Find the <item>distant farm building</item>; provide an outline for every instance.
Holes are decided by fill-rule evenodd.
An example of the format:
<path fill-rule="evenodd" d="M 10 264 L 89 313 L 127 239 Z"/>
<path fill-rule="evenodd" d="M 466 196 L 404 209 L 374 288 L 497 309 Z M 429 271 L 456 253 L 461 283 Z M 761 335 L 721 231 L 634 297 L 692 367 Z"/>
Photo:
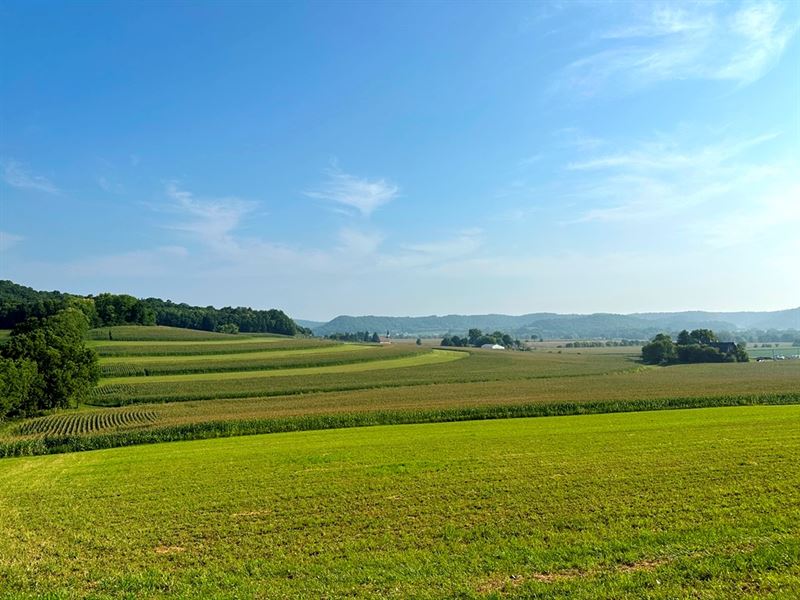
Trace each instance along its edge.
<path fill-rule="evenodd" d="M 723 354 L 729 353 L 733 353 L 737 351 L 737 346 L 735 342 L 718 342 L 710 344 Z"/>
<path fill-rule="evenodd" d="M 493 344 L 487 343 L 488 344 L 484 344 L 480 347 L 483 349 L 500 350 L 505 350 L 505 347 L 501 345 L 497 344 Z"/>

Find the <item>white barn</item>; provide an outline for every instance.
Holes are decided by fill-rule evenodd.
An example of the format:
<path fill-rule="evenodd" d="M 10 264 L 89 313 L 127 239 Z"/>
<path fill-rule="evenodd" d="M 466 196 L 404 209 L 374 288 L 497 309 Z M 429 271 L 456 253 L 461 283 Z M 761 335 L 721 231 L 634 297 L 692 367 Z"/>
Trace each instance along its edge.
<path fill-rule="evenodd" d="M 492 344 L 486 343 L 488 344 L 484 344 L 480 347 L 483 349 L 500 350 L 505 350 L 505 347 L 501 345 L 497 344 Z"/>

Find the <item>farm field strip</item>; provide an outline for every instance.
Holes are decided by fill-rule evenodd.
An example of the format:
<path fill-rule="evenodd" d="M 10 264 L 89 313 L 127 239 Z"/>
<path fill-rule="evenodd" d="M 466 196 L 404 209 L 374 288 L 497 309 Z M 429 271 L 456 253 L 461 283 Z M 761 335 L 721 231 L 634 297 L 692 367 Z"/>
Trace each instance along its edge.
<path fill-rule="evenodd" d="M 120 429 L 145 426 L 151 424 L 159 418 L 153 410 L 131 409 L 123 409 L 98 412 L 79 412 L 63 414 L 55 414 L 26 421 L 16 428 L 16 432 L 20 435 L 55 435 L 60 436 L 92 433 L 114 429 Z"/>
<path fill-rule="evenodd" d="M 368 371 L 393 369 L 445 363 L 465 358 L 469 355 L 464 352 L 440 350 L 430 350 L 432 351 L 399 358 L 391 358 L 366 362 L 318 367 L 283 369 L 262 371 L 226 372 L 214 374 L 162 375 L 144 378 L 134 377 L 115 377 L 102 380 L 101 387 L 105 385 L 126 384 L 135 386 L 142 382 L 150 384 L 167 383 L 178 383 L 188 381 L 204 383 L 235 379 L 256 379 L 289 376 L 316 375 L 331 373 L 354 373 Z"/>
<path fill-rule="evenodd" d="M 800 406 L 769 406 L 381 427 L 229 438 L 0 461 L 0 595 L 70 597 L 253 597 L 578 598 L 716 598 L 797 597 L 800 585 Z"/>
<path fill-rule="evenodd" d="M 478 381 L 501 381 L 519 379 L 584 376 L 623 372 L 641 369 L 627 357 L 600 356 L 596 357 L 527 353 L 494 353 L 472 350 L 465 360 L 442 364 L 428 364 L 421 368 L 412 368 L 354 373 L 328 373 L 312 375 L 293 376 L 296 371 L 288 372 L 284 377 L 269 379 L 231 379 L 217 380 L 213 386 L 188 380 L 150 384 L 150 378 L 141 379 L 136 386 L 125 384 L 104 385 L 94 390 L 90 404 L 110 406 L 144 402 L 180 401 L 213 398 L 253 397 L 326 391 L 351 390 L 384 387 L 397 387 L 435 383 L 464 383 Z"/>
<path fill-rule="evenodd" d="M 322 345 L 308 348 L 272 350 L 262 350 L 250 352 L 237 352 L 220 355 L 212 354 L 206 354 L 195 356 L 170 355 L 166 356 L 158 355 L 130 356 L 111 356 L 101 357 L 100 365 L 113 364 L 120 364 L 143 365 L 154 363 L 192 363 L 219 360 L 225 360 L 234 361 L 240 359 L 278 358 L 302 355 L 321 354 L 363 351 L 368 348 L 378 348 L 374 346 L 351 344 L 340 344 L 338 345 Z"/>
<path fill-rule="evenodd" d="M 148 346 L 156 348 L 161 347 L 168 347 L 172 345 L 203 346 L 210 346 L 228 344 L 276 343 L 281 342 L 286 342 L 289 338 L 280 337 L 242 336 L 227 335 L 223 338 L 202 339 L 198 340 L 193 339 L 175 340 L 154 339 L 152 340 L 118 340 L 89 339 L 86 343 L 91 346 L 101 348 L 105 346 L 114 347 Z"/>
<path fill-rule="evenodd" d="M 129 344 L 110 342 L 94 345 L 90 344 L 98 353 L 102 357 L 168 356 L 188 356 L 253 352 L 293 350 L 307 348 L 315 348 L 338 347 L 339 343 L 313 339 L 305 339 L 291 340 L 279 339 L 275 341 L 268 341 L 260 340 L 253 342 L 227 341 L 223 342 L 215 341 L 204 343 L 167 342 L 155 345 L 148 342 L 133 342 Z"/>
<path fill-rule="evenodd" d="M 186 384 L 157 385 L 154 389 L 169 396 L 156 396 L 150 405 L 134 386 L 113 390 L 109 397 L 98 396 L 92 401 L 100 406 L 133 401 L 142 410 L 152 411 L 156 419 L 133 434 L 126 433 L 114 439 L 90 439 L 96 432 L 89 432 L 84 441 L 45 440 L 35 447 L 25 445 L 14 429 L 0 431 L 0 456 L 53 452 L 49 447 L 86 449 L 181 439 L 198 439 L 280 431 L 318 429 L 384 424 L 542 416 L 561 414 L 597 413 L 752 404 L 800 404 L 800 365 L 788 362 L 767 364 L 689 365 L 587 376 L 413 385 L 361 389 L 317 391 L 293 388 L 280 392 L 264 386 L 264 381 L 228 382 L 214 386 L 214 391 L 243 394 L 193 400 L 180 396 Z M 103 414 L 117 409 L 87 407 L 79 412 Z M 464 365 L 458 361 L 450 366 Z"/>
<path fill-rule="evenodd" d="M 157 360 L 145 362 L 133 361 L 116 361 L 112 363 L 101 362 L 101 374 L 106 378 L 134 376 L 138 377 L 177 374 L 197 374 L 296 369 L 371 362 L 421 354 L 417 347 L 341 346 L 334 346 L 330 348 L 321 348 L 311 351 L 299 351 L 289 354 L 270 352 L 259 353 L 225 354 L 213 356 L 203 355 L 201 360 L 195 360 L 195 357 L 185 357 L 181 360 L 160 361 L 157 357 L 149 357 Z"/>
<path fill-rule="evenodd" d="M 122 325 L 123 326 L 107 326 L 93 329 L 88 332 L 88 339 L 93 340 L 108 341 L 110 335 L 113 341 L 201 341 L 226 340 L 250 337 L 291 339 L 287 336 L 261 333 L 251 333 L 229 334 L 203 330 L 165 326 Z"/>

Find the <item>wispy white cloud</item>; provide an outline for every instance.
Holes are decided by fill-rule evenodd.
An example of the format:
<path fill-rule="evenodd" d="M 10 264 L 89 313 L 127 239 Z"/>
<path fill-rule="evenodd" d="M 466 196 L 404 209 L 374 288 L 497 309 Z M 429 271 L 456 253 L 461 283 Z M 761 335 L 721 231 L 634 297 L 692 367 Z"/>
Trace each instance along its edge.
<path fill-rule="evenodd" d="M 378 208 L 396 199 L 399 194 L 399 187 L 384 179 L 376 179 L 372 180 L 358 177 L 344 172 L 334 166 L 326 171 L 327 179 L 323 184 L 316 188 L 304 192 L 309 197 L 331 202 L 348 211 L 355 211 L 364 216 L 368 216 Z"/>
<path fill-rule="evenodd" d="M 460 231 L 454 236 L 434 241 L 401 245 L 399 251 L 381 256 L 379 260 L 380 266 L 392 269 L 410 269 L 438 265 L 465 258 L 473 254 L 483 246 L 483 231 L 477 228 Z"/>
<path fill-rule="evenodd" d="M 0 231 L 0 251 L 4 251 L 9 249 L 23 240 L 25 238 L 22 236 L 3 231 Z"/>
<path fill-rule="evenodd" d="M 562 188 L 562 195 L 584 208 L 577 222 L 596 222 L 646 221 L 675 215 L 705 204 L 711 204 L 721 211 L 730 210 L 739 199 L 743 201 L 766 186 L 791 186 L 796 179 L 793 174 L 798 166 L 791 161 L 756 162 L 746 157 L 747 151 L 777 138 L 773 133 L 741 139 L 725 139 L 702 145 L 695 145 L 677 136 L 662 136 L 654 141 L 639 142 L 624 150 L 595 155 L 567 164 L 566 169 L 581 177 Z"/>
<path fill-rule="evenodd" d="M 580 90 L 589 95 L 606 92 L 622 93 L 646 87 L 662 81 L 693 79 L 726 80 L 745 85 L 758 80 L 779 60 L 789 41 L 798 29 L 798 24 L 785 14 L 784 5 L 770 0 L 742 5 L 732 11 L 730 3 L 690 3 L 652 4 L 645 15 L 628 24 L 601 32 L 597 37 L 595 51 L 571 63 L 562 74 L 557 86 Z"/>
<path fill-rule="evenodd" d="M 180 188 L 177 182 L 170 182 L 167 186 L 166 193 L 171 202 L 162 209 L 179 215 L 179 221 L 167 226 L 171 229 L 184 232 L 194 236 L 203 243 L 219 250 L 236 250 L 237 243 L 232 234 L 239 226 L 244 216 L 255 209 L 256 203 L 233 197 L 214 198 L 210 199 L 198 198 L 190 192 Z"/>
<path fill-rule="evenodd" d="M 0 163 L 0 167 L 2 167 L 2 177 L 6 184 L 16 188 L 38 191 L 53 194 L 58 194 L 60 190 L 48 179 L 44 176 L 33 173 L 27 166 L 15 160 L 9 159 L 3 159 Z"/>

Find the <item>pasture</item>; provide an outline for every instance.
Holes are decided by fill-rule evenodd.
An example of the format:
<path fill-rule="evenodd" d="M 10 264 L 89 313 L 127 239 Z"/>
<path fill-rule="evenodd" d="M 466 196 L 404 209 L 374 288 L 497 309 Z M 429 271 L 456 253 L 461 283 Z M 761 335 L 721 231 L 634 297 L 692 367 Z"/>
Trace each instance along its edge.
<path fill-rule="evenodd" d="M 12 598 L 308 597 L 471 598 L 665 598 L 798 597 L 800 585 L 800 406 L 762 406 L 346 429 L 209 440 L 0 461 L 0 596 Z"/>

